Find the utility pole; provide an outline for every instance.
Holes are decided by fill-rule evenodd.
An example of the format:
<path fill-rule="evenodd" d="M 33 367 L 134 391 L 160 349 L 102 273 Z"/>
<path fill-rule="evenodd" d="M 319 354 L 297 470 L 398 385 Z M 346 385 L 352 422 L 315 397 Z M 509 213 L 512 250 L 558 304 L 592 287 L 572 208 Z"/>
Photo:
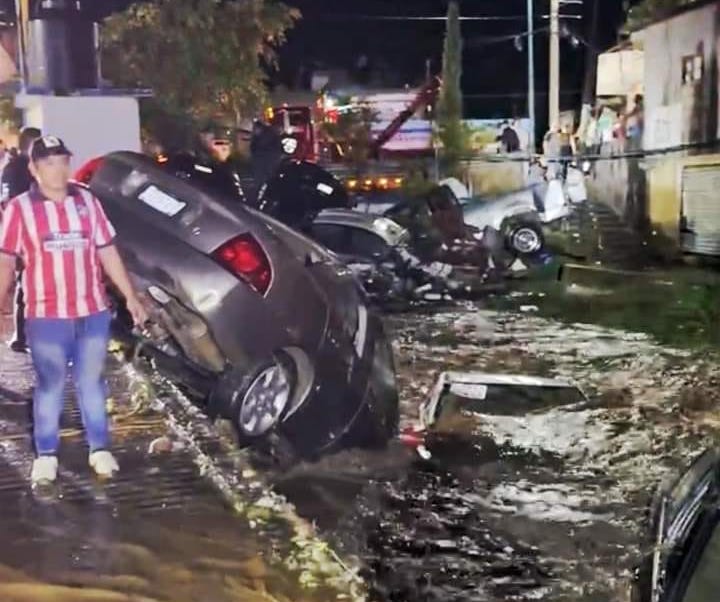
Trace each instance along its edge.
<path fill-rule="evenodd" d="M 559 124 L 559 118 L 560 110 L 559 106 L 560 76 L 560 29 L 559 24 L 560 18 L 560 0 L 550 0 L 550 74 L 549 97 L 549 125 L 552 127 Z"/>
<path fill-rule="evenodd" d="M 591 22 L 589 26 L 589 42 L 586 51 L 586 60 L 585 79 L 583 89 L 582 105 L 592 105 L 595 99 L 596 88 L 598 53 L 598 40 L 599 14 L 599 0 L 592 0 L 592 11 Z"/>
<path fill-rule="evenodd" d="M 27 85 L 27 56 L 26 24 L 29 17 L 28 13 L 29 9 L 29 3 L 24 0 L 15 0 L 15 16 L 18 45 L 17 49 L 18 57 L 18 62 L 20 74 L 20 92 L 25 93 Z"/>
<path fill-rule="evenodd" d="M 529 152 L 534 154 L 536 147 L 535 141 L 536 137 L 536 119 L 535 96 L 534 31 L 534 0 L 527 0 L 527 25 L 528 29 L 527 33 L 528 41 L 528 114 L 530 123 L 529 134 Z"/>

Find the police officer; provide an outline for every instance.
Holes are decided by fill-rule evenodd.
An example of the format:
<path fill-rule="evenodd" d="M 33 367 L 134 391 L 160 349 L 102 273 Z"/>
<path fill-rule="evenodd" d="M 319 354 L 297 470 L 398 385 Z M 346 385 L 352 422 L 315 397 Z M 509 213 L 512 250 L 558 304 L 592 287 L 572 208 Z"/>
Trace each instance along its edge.
<path fill-rule="evenodd" d="M 254 184 L 253 204 L 258 204 L 261 200 L 257 198 L 257 194 L 276 172 L 283 161 L 291 155 L 284 152 L 282 137 L 274 126 L 256 120 L 252 127 L 250 148 L 252 173 Z"/>
<path fill-rule="evenodd" d="M 34 181 L 29 168 L 29 155 L 33 142 L 42 136 L 40 129 L 32 127 L 25 127 L 20 132 L 18 153 L 11 158 L 3 171 L 0 183 L 0 202 L 4 205 L 12 199 L 28 191 Z M 25 303 L 24 294 L 21 286 L 22 272 L 22 265 L 18 261 L 15 300 L 15 332 L 9 346 L 12 350 L 19 353 L 27 353 L 27 344 L 25 334 Z"/>
<path fill-rule="evenodd" d="M 231 159 L 233 130 L 211 122 L 201 129 L 196 146 L 192 151 L 179 153 L 169 156 L 165 164 L 167 168 L 199 185 L 214 194 L 241 201 L 245 200 L 239 175 Z"/>

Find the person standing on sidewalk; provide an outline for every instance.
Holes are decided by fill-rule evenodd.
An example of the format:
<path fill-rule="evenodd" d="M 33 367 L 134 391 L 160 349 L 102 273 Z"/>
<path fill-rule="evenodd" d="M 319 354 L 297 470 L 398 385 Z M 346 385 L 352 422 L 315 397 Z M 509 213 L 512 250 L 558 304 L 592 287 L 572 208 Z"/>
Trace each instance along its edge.
<path fill-rule="evenodd" d="M 28 191 L 33 181 L 29 166 L 29 153 L 32 143 L 41 136 L 41 131 L 33 127 L 26 127 L 21 131 L 19 141 L 19 153 L 10 159 L 3 172 L 0 182 L 0 202 L 4 206 L 13 198 Z M 19 353 L 27 353 L 27 348 L 24 323 L 24 311 L 25 307 L 22 283 L 22 264 L 18 261 L 15 294 L 15 327 L 14 334 L 9 344 L 12 350 Z"/>
<path fill-rule="evenodd" d="M 103 271 L 125 297 L 128 310 L 138 326 L 146 323 L 147 315 L 136 294 L 114 242 L 115 232 L 98 199 L 88 191 L 70 184 L 70 152 L 62 141 L 52 136 L 46 136 L 34 141 L 30 153 L 30 170 L 36 182 L 28 192 L 12 199 L 7 206 L 0 230 L 0 299 L 6 297 L 12 282 L 16 259 L 22 259 L 25 266 L 23 285 L 26 292 L 26 329 L 36 380 L 33 402 L 33 433 L 36 455 L 31 474 L 33 485 L 52 482 L 57 478 L 60 417 L 62 413 L 66 374 L 71 365 L 89 448 L 89 464 L 100 477 L 110 477 L 120 468 L 108 448 L 110 441 L 103 374 L 109 337 L 110 316 L 102 280 Z"/>

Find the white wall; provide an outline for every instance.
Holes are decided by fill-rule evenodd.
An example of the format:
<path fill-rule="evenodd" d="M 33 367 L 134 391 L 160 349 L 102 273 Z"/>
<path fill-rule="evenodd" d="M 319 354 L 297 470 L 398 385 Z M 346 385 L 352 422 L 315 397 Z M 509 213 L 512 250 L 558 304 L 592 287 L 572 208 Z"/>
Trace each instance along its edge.
<path fill-rule="evenodd" d="M 16 100 L 17 106 L 25 109 L 24 125 L 39 127 L 44 134 L 53 135 L 62 138 L 68 147 L 74 154 L 72 167 L 77 168 L 90 159 L 118 150 L 141 151 L 139 107 L 137 99 L 133 97 L 78 97 L 20 96 Z"/>
<path fill-rule="evenodd" d="M 693 113 L 699 114 L 695 128 L 705 129 L 705 138 L 715 139 L 717 132 L 706 131 L 714 125 L 710 118 L 711 112 L 718 113 L 717 98 L 713 98 L 713 87 L 717 86 L 718 78 L 716 57 L 719 38 L 719 29 L 720 16 L 717 3 L 679 14 L 673 18 L 650 26 L 639 35 L 644 47 L 645 63 L 644 103 L 646 113 L 645 136 L 645 148 L 652 148 L 665 138 L 674 143 L 695 142 L 693 132 Z M 683 85 L 682 68 L 683 57 L 697 54 L 701 48 L 704 59 L 704 73 L 702 83 L 697 86 Z"/>
<path fill-rule="evenodd" d="M 643 93 L 644 53 L 640 50 L 622 50 L 600 54 L 598 58 L 598 66 L 596 92 L 597 96 L 630 96 Z"/>

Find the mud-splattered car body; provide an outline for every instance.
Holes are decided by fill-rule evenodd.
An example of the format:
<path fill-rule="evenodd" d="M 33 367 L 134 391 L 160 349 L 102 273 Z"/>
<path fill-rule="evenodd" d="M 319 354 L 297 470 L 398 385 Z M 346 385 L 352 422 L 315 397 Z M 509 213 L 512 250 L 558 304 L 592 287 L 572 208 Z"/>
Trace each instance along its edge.
<path fill-rule="evenodd" d="M 153 322 L 145 346 L 175 378 L 207 400 L 209 413 L 232 419 L 244 441 L 263 444 L 269 441 L 300 454 L 311 454 L 345 443 L 379 441 L 392 435 L 397 421 L 397 397 L 392 354 L 379 318 L 366 308 L 362 292 L 351 272 L 320 246 L 269 217 L 231 200 L 212 196 L 136 153 L 116 153 L 106 156 L 88 183 L 118 231 L 118 247 L 148 306 Z M 122 308 L 118 308 L 118 323 L 122 324 Z"/>

